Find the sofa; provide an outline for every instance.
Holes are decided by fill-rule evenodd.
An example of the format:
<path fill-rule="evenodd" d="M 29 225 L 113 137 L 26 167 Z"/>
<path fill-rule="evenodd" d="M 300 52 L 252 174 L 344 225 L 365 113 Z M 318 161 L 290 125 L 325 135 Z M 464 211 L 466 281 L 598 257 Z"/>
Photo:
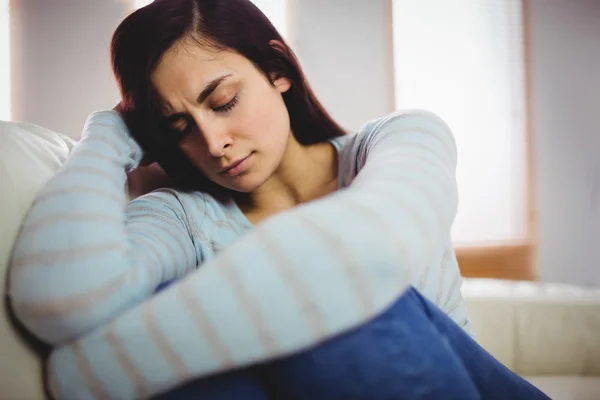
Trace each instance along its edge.
<path fill-rule="evenodd" d="M 563 285 L 538 282 L 516 282 L 480 279 L 466 279 L 463 290 L 478 342 L 504 364 L 533 383 L 555 400 L 600 400 L 600 289 L 587 289 Z M 7 266 L 13 244 L 23 219 L 38 191 L 66 159 L 76 142 L 66 137 L 31 123 L 0 121 L 0 288 L 5 291 Z M 2 353 L 0 360 L 0 399 L 23 400 L 43 399 L 42 378 L 42 366 L 37 351 L 25 337 L 4 305 L 0 310 L 0 346 Z"/>
<path fill-rule="evenodd" d="M 528 380 L 555 400 L 600 400 L 600 289 L 584 288 L 554 283 L 508 281 L 485 279 L 466 279 L 462 289 L 478 342 L 507 367 Z"/>

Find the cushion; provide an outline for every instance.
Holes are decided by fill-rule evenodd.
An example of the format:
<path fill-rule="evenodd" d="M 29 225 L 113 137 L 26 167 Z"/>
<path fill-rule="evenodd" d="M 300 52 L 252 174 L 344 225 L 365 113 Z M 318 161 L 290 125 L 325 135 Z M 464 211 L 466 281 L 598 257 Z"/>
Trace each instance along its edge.
<path fill-rule="evenodd" d="M 31 123 L 0 121 L 0 287 L 4 293 L 2 307 L 0 307 L 0 345 L 2 352 L 0 359 L 0 398 L 21 399 L 44 399 L 41 382 L 41 364 L 37 353 L 22 339 L 9 319 L 6 307 L 6 283 L 7 267 L 14 242 L 21 226 L 22 221 L 38 192 L 64 161 L 75 143 L 73 140 Z"/>
<path fill-rule="evenodd" d="M 478 341 L 485 348 L 508 367 L 523 376 L 568 375 L 587 375 L 600 376 L 600 289 L 577 287 L 563 284 L 477 279 L 466 279 L 463 288 L 463 293 Z"/>
<path fill-rule="evenodd" d="M 556 376 L 550 376 L 546 377 L 535 377 L 527 378 L 527 380 L 537 387 L 554 400 L 596 400 L 600 399 L 600 377 Z"/>

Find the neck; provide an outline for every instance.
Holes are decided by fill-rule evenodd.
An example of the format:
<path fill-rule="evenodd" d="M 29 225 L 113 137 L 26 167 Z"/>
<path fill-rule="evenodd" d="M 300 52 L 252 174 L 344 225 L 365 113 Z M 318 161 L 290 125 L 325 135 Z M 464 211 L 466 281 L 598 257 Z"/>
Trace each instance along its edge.
<path fill-rule="evenodd" d="M 316 199 L 334 191 L 337 187 L 338 163 L 337 152 L 331 143 L 327 142 L 308 146 L 301 145 L 291 134 L 287 147 L 280 165 L 273 175 L 259 188 L 251 193 L 245 194 L 239 203 L 241 208 L 247 216 L 256 215 L 254 219 L 259 220 L 266 216 L 291 208 L 303 203 Z"/>

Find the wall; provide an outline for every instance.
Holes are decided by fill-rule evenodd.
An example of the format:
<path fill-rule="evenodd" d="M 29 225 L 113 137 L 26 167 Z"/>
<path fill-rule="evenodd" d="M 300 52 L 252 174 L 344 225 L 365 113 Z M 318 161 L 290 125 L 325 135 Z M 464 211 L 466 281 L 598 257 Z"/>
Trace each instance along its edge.
<path fill-rule="evenodd" d="M 290 12 L 290 35 L 292 44 L 317 95 L 335 119 L 347 129 L 358 130 L 367 120 L 385 115 L 394 109 L 393 95 L 394 83 L 392 78 L 391 25 L 386 22 L 391 12 L 391 1 L 385 0 L 292 0 Z"/>
<path fill-rule="evenodd" d="M 530 0 L 530 18 L 529 22 L 531 43 L 532 88 L 536 187 L 539 227 L 539 265 L 541 277 L 545 280 L 600 285 L 600 126 L 598 118 L 600 114 L 600 0 Z"/>
<path fill-rule="evenodd" d="M 118 93 L 111 73 L 108 50 L 112 32 L 127 13 L 127 2 L 122 0 L 11 0 L 12 82 L 13 119 L 30 121 L 73 137 L 78 137 L 88 114 L 99 109 L 112 108 L 118 100 Z"/>
<path fill-rule="evenodd" d="M 112 32 L 127 13 L 129 0 L 12 0 L 13 86 L 13 119 L 30 121 L 77 138 L 88 114 L 94 110 L 112 107 L 119 97 L 110 70 L 108 48 Z M 389 24 L 382 23 L 389 12 L 389 0 L 292 0 L 289 14 L 295 32 L 299 34 L 293 45 L 317 94 L 333 115 L 346 128 L 356 131 L 366 120 L 387 114 L 393 107 L 393 83 L 390 79 Z"/>

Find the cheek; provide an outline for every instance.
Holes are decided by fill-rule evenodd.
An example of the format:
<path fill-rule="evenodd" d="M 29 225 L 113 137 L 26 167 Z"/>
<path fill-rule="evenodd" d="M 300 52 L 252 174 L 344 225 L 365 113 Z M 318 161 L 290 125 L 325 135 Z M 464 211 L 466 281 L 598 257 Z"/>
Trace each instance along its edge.
<path fill-rule="evenodd" d="M 200 137 L 197 133 L 192 133 L 190 137 L 185 140 L 180 144 L 180 148 L 187 158 L 205 175 L 210 175 L 211 171 L 207 163 L 208 158 L 207 155 L 207 151 Z"/>
<path fill-rule="evenodd" d="M 286 141 L 290 131 L 289 118 L 287 110 L 280 94 L 270 87 L 268 90 L 255 97 L 259 100 L 253 101 L 248 101 L 248 105 L 245 109 L 243 115 L 240 121 L 243 125 L 241 127 L 252 140 L 267 146 L 272 146 Z"/>

